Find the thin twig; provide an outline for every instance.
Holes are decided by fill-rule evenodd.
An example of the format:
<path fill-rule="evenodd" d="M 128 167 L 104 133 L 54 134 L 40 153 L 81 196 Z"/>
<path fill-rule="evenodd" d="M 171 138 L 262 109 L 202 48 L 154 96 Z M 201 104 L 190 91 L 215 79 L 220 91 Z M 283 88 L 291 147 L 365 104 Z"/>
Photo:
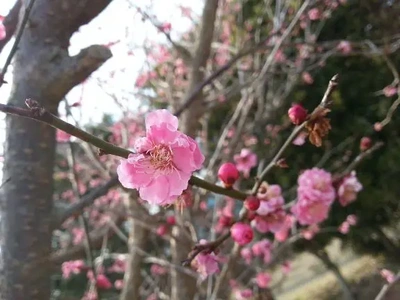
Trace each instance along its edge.
<path fill-rule="evenodd" d="M 13 57 L 18 49 L 18 44 L 20 43 L 23 33 L 24 30 L 29 19 L 29 16 L 33 7 L 35 0 L 30 0 L 30 1 L 24 13 L 24 15 L 16 36 L 15 41 L 8 56 L 7 55 L 6 61 L 2 70 L 1 69 L 0 78 L 0 87 L 2 86 L 4 82 L 3 80 L 8 68 L 12 61 Z"/>
<path fill-rule="evenodd" d="M 97 273 L 94 261 L 93 253 L 93 249 L 91 241 L 89 232 L 89 228 L 87 220 L 83 212 L 81 212 L 80 218 L 80 222 L 84 230 L 86 242 L 85 247 L 87 259 L 89 263 L 89 267 L 93 274 L 94 281 L 94 285 L 93 289 L 94 289 L 99 300 L 102 299 L 98 288 L 97 287 Z M 75 168 L 76 164 L 75 156 L 72 143 L 70 141 L 69 146 L 68 161 L 70 172 L 70 177 L 74 194 L 77 199 L 81 199 L 81 195 L 79 191 L 79 178 Z"/>
<path fill-rule="evenodd" d="M 375 298 L 375 300 L 381 300 L 385 299 L 385 297 L 389 290 L 399 281 L 400 281 L 400 273 L 399 271 L 393 281 L 384 285 L 378 294 Z"/>
<path fill-rule="evenodd" d="M 271 169 L 276 165 L 278 161 L 282 156 L 283 153 L 306 125 L 308 121 L 307 120 L 295 128 L 294 129 L 288 138 L 264 170 L 256 181 L 251 192 L 252 194 L 256 194 L 262 182 Z M 329 83 L 326 91 L 323 97 L 319 106 L 315 110 L 315 111 L 321 108 L 321 107 L 325 108 L 330 105 L 330 97 L 333 91 L 336 87 L 338 83 L 337 84 L 338 75 L 333 76 Z"/>

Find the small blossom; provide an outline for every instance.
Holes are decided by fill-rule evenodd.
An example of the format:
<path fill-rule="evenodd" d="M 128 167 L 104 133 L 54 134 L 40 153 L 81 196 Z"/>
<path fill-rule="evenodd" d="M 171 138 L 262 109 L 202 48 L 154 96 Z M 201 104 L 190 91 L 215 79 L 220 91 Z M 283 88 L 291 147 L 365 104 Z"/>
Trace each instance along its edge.
<path fill-rule="evenodd" d="M 224 183 L 225 187 L 229 188 L 232 187 L 239 177 L 239 172 L 235 165 L 232 163 L 225 163 L 220 166 L 220 167 L 218 171 L 218 176 L 220 180 Z"/>
<path fill-rule="evenodd" d="M 352 48 L 350 42 L 346 41 L 342 41 L 337 45 L 336 49 L 343 54 L 347 55 L 351 53 L 352 52 Z"/>
<path fill-rule="evenodd" d="M 158 226 L 156 230 L 157 235 L 162 236 L 164 236 L 168 231 L 168 226 L 165 224 L 161 224 L 163 225 Z"/>
<path fill-rule="evenodd" d="M 306 137 L 308 136 L 308 133 L 303 131 L 299 133 L 295 139 L 294 139 L 292 143 L 297 146 L 301 146 L 304 145 Z"/>
<path fill-rule="evenodd" d="M 302 75 L 302 79 L 304 83 L 309 85 L 313 84 L 314 80 L 310 73 L 308 72 L 303 72 Z"/>
<path fill-rule="evenodd" d="M 361 191 L 363 187 L 356 177 L 356 173 L 353 171 L 350 175 L 344 178 L 338 189 L 338 191 L 339 201 L 342 206 L 346 206 L 352 202 L 356 200 L 357 194 L 357 193 Z"/>
<path fill-rule="evenodd" d="M 240 253 L 242 258 L 244 259 L 247 264 L 250 264 L 252 259 L 252 250 L 249 248 L 242 248 Z"/>
<path fill-rule="evenodd" d="M 240 154 L 238 154 L 234 155 L 234 159 L 238 170 L 243 173 L 246 178 L 249 177 L 250 171 L 251 169 L 257 165 L 257 155 L 254 153 L 249 149 L 245 148 L 241 150 Z"/>
<path fill-rule="evenodd" d="M 388 97 L 388 98 L 393 96 L 397 94 L 397 88 L 394 86 L 388 85 L 390 86 L 386 86 L 383 90 L 383 94 L 387 97 Z"/>
<path fill-rule="evenodd" d="M 203 280 L 208 276 L 213 274 L 219 272 L 220 268 L 219 270 L 218 260 L 214 253 L 210 253 L 208 254 L 203 252 L 199 254 L 198 254 L 194 260 L 192 261 L 192 265 L 197 271 L 200 275 Z"/>
<path fill-rule="evenodd" d="M 312 21 L 314 21 L 320 19 L 321 15 L 321 14 L 318 8 L 313 8 L 309 10 L 308 15 L 309 19 Z"/>
<path fill-rule="evenodd" d="M 260 201 L 257 197 L 253 196 L 250 196 L 245 199 L 244 204 L 245 208 L 251 211 L 256 211 L 260 206 Z"/>
<path fill-rule="evenodd" d="M 115 289 L 120 290 L 122 290 L 124 285 L 124 281 L 120 279 L 119 279 L 115 281 L 114 284 Z"/>
<path fill-rule="evenodd" d="M 146 130 L 147 136 L 139 140 L 141 152 L 129 155 L 128 159 L 122 161 L 117 170 L 119 180 L 125 188 L 138 189 L 140 198 L 152 204 L 163 205 L 168 205 L 174 203 L 177 199 L 188 186 L 188 182 L 193 172 L 199 169 L 202 165 L 204 158 L 196 142 L 191 138 L 177 130 L 178 126 L 178 119 L 166 110 L 157 110 L 147 115 L 146 120 Z"/>
<path fill-rule="evenodd" d="M 253 291 L 250 289 L 246 289 L 242 290 L 236 290 L 235 293 L 235 298 L 236 300 L 240 300 L 251 299 L 253 296 Z"/>
<path fill-rule="evenodd" d="M 254 234 L 252 229 L 250 225 L 243 223 L 237 222 L 239 223 L 236 223 L 232 226 L 230 231 L 231 231 L 232 238 L 240 245 L 245 245 L 251 242 L 253 238 Z"/>
<path fill-rule="evenodd" d="M 167 271 L 164 267 L 157 264 L 152 264 L 150 268 L 150 271 L 153 276 L 159 275 L 163 275 L 167 273 Z"/>
<path fill-rule="evenodd" d="M 352 214 L 353 215 L 348 215 L 346 219 L 346 220 L 351 226 L 355 226 L 356 225 L 358 220 L 356 215 Z"/>
<path fill-rule="evenodd" d="M 168 32 L 167 33 L 171 31 L 172 25 L 170 24 L 172 23 L 167 22 L 163 23 L 160 27 L 160 30 L 164 32 Z"/>
<path fill-rule="evenodd" d="M 394 273 L 391 271 L 387 269 L 382 269 L 380 272 L 381 276 L 389 283 L 390 283 L 394 282 L 396 277 Z"/>
<path fill-rule="evenodd" d="M 288 110 L 288 114 L 289 118 L 293 124 L 298 125 L 299 125 L 305 121 L 307 117 L 307 111 L 302 105 L 298 104 L 293 104 L 291 108 Z"/>
<path fill-rule="evenodd" d="M 320 227 L 318 225 L 314 224 L 305 229 L 301 231 L 301 235 L 302 235 L 304 239 L 309 240 L 310 240 L 320 231 Z"/>
<path fill-rule="evenodd" d="M 70 141 L 71 137 L 71 135 L 61 130 L 57 129 L 56 132 L 56 139 L 58 143 L 65 143 Z"/>
<path fill-rule="evenodd" d="M 350 224 L 346 221 L 344 221 L 339 227 L 338 229 L 340 233 L 341 232 L 343 234 L 347 234 L 349 232 L 350 228 Z"/>
<path fill-rule="evenodd" d="M 360 141 L 360 151 L 364 151 L 368 150 L 371 146 L 372 145 L 372 141 L 371 138 L 367 137 L 362 137 Z"/>
<path fill-rule="evenodd" d="M 375 131 L 379 132 L 380 131 L 384 128 L 383 127 L 382 123 L 378 122 L 376 122 L 373 127 Z"/>
<path fill-rule="evenodd" d="M 6 38 L 6 29 L 3 23 L 4 17 L 2 16 L 0 16 L 0 40 L 2 40 Z"/>
<path fill-rule="evenodd" d="M 83 260 L 77 260 L 73 261 L 67 261 L 62 264 L 61 268 L 62 272 L 62 276 L 64 279 L 68 279 L 70 278 L 72 274 L 78 274 L 82 272 L 82 270 L 86 269 L 86 266 Z"/>
<path fill-rule="evenodd" d="M 258 273 L 256 276 L 256 282 L 258 286 L 258 287 L 262 288 L 266 288 L 268 287 L 270 283 L 272 278 L 270 274 L 262 272 L 263 273 Z"/>

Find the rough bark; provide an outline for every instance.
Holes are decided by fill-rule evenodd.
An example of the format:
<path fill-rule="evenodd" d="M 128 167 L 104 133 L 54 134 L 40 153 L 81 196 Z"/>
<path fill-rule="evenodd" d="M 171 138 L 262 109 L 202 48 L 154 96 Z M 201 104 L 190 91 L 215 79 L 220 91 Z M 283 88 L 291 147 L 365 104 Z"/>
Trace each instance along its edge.
<path fill-rule="evenodd" d="M 3 299 L 15 300 L 19 299 L 41 300 L 50 298 L 50 263 L 42 265 L 40 274 L 34 272 L 28 273 L 23 272 L 23 267 L 50 255 L 51 251 L 51 225 L 52 217 L 53 169 L 55 153 L 55 130 L 49 126 L 27 119 L 10 116 L 6 116 L 6 137 L 4 171 L 4 178 L 11 180 L 3 187 L 1 196 L 2 206 L 2 255 L 3 265 L 1 293 Z M 24 106 L 25 99 L 31 98 L 36 100 L 52 113 L 56 114 L 58 105 L 67 92 L 86 78 L 111 56 L 110 51 L 102 46 L 91 46 L 73 58 L 69 56 L 67 50 L 71 35 L 82 25 L 87 23 L 104 9 L 112 0 L 89 0 L 73 2 L 64 0 L 37 0 L 33 8 L 15 56 L 12 92 L 9 99 L 9 105 Z M 21 1 L 23 11 L 29 1 Z"/>
<path fill-rule="evenodd" d="M 130 218 L 131 226 L 129 237 L 129 257 L 126 271 L 124 277 L 124 287 L 119 300 L 140 299 L 140 288 L 142 284 L 143 280 L 140 270 L 143 262 L 143 255 L 136 249 L 144 249 L 148 241 L 149 231 L 144 227 L 133 217 Z M 134 216 L 138 210 L 137 195 L 136 195 L 135 199 L 130 199 L 128 206 L 131 216 Z"/>
<path fill-rule="evenodd" d="M 195 52 L 192 60 L 190 76 L 189 79 L 190 83 L 186 94 L 189 96 L 204 79 L 204 70 L 211 51 L 211 45 L 213 38 L 218 5 L 218 0 L 206 0 L 202 15 L 201 27 Z M 171 299 L 180 300 L 193 299 L 196 292 L 196 280 L 183 273 L 173 269 L 171 272 Z M 201 91 L 191 103 L 190 107 L 183 113 L 181 122 L 183 131 L 190 136 L 194 137 L 198 128 L 201 116 L 204 114 L 203 94 Z M 188 254 L 191 250 L 193 243 L 184 232 L 184 228 L 180 226 L 174 226 L 172 233 L 171 246 L 172 259 L 173 263 L 179 265 L 182 261 L 186 259 Z"/>
<path fill-rule="evenodd" d="M 171 290 L 171 299 L 182 300 L 193 299 L 196 292 L 196 279 L 182 272 L 177 269 L 173 268 L 171 271 L 171 277 L 172 281 Z M 172 233 L 172 237 L 170 241 L 172 258 L 173 264 L 180 265 L 182 264 L 182 261 L 186 259 L 188 254 L 192 250 L 193 243 L 184 231 L 185 229 L 180 226 L 174 226 Z"/>

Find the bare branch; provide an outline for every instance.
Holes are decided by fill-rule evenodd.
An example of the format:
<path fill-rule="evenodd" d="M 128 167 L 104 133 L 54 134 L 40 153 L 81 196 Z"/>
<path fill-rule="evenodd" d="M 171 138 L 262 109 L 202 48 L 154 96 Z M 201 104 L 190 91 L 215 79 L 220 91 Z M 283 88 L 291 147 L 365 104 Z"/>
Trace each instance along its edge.
<path fill-rule="evenodd" d="M 86 195 L 82 196 L 79 202 L 73 204 L 69 207 L 58 217 L 56 219 L 53 223 L 53 229 L 58 227 L 66 220 L 70 217 L 79 215 L 82 211 L 86 207 L 91 205 L 98 198 L 107 194 L 109 190 L 115 187 L 119 184 L 118 176 L 113 176 L 110 180 L 103 185 L 94 189 Z"/>

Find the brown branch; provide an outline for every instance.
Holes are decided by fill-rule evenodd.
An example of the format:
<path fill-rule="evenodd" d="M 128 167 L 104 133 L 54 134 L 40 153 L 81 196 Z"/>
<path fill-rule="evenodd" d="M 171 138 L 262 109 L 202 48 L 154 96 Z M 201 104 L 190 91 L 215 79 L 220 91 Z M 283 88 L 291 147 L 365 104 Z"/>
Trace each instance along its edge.
<path fill-rule="evenodd" d="M 110 180 L 103 185 L 95 188 L 85 195 L 80 198 L 80 201 L 70 205 L 61 215 L 54 220 L 53 225 L 53 229 L 57 228 L 65 221 L 70 217 L 79 215 L 82 211 L 86 207 L 91 205 L 98 198 L 107 194 L 109 190 L 115 187 L 119 184 L 118 176 L 113 176 Z"/>
<path fill-rule="evenodd" d="M 39 105 L 39 103 L 31 99 L 27 99 L 26 103 L 29 109 L 20 108 L 9 105 L 0 104 L 0 111 L 8 114 L 31 119 L 41 122 L 61 130 L 86 142 L 95 146 L 104 151 L 104 153 L 122 157 L 123 158 L 127 158 L 131 152 L 128 150 L 109 143 L 86 132 L 62 120 L 49 112 L 44 108 Z M 234 189 L 227 189 L 217 185 L 213 184 L 195 176 L 192 176 L 189 182 L 189 184 L 197 186 L 215 193 L 225 195 L 240 200 L 244 200 L 247 196 L 247 194 Z M 91 201 L 94 201 L 94 196 L 102 193 L 106 193 L 109 189 L 117 184 L 117 177 L 113 177 L 103 188 L 93 192 L 93 196 L 85 198 L 89 206 Z M 75 207 L 74 212 L 78 211 Z"/>
<path fill-rule="evenodd" d="M 376 297 L 375 300 L 384 300 L 386 295 L 393 286 L 397 284 L 400 280 L 400 272 L 398 272 L 395 277 L 393 281 L 384 285 Z"/>
<path fill-rule="evenodd" d="M 259 177 L 256 181 L 251 192 L 252 194 L 256 194 L 262 182 L 271 169 L 276 166 L 277 163 L 291 143 L 306 125 L 307 120 L 300 125 L 294 128 L 291 134 L 267 166 L 262 172 Z M 330 99 L 331 94 L 337 86 L 338 74 L 332 77 L 329 83 L 326 91 L 322 99 L 320 105 L 313 111 L 316 111 L 321 108 L 325 108 L 331 104 Z"/>
<path fill-rule="evenodd" d="M 211 252 L 215 250 L 226 240 L 230 237 L 230 232 L 229 232 L 212 241 L 205 244 L 198 244 L 194 246 L 192 251 L 193 252 L 189 253 L 188 258 L 183 261 L 182 260 L 182 265 L 185 266 L 189 266 L 195 257 L 202 252 Z"/>

